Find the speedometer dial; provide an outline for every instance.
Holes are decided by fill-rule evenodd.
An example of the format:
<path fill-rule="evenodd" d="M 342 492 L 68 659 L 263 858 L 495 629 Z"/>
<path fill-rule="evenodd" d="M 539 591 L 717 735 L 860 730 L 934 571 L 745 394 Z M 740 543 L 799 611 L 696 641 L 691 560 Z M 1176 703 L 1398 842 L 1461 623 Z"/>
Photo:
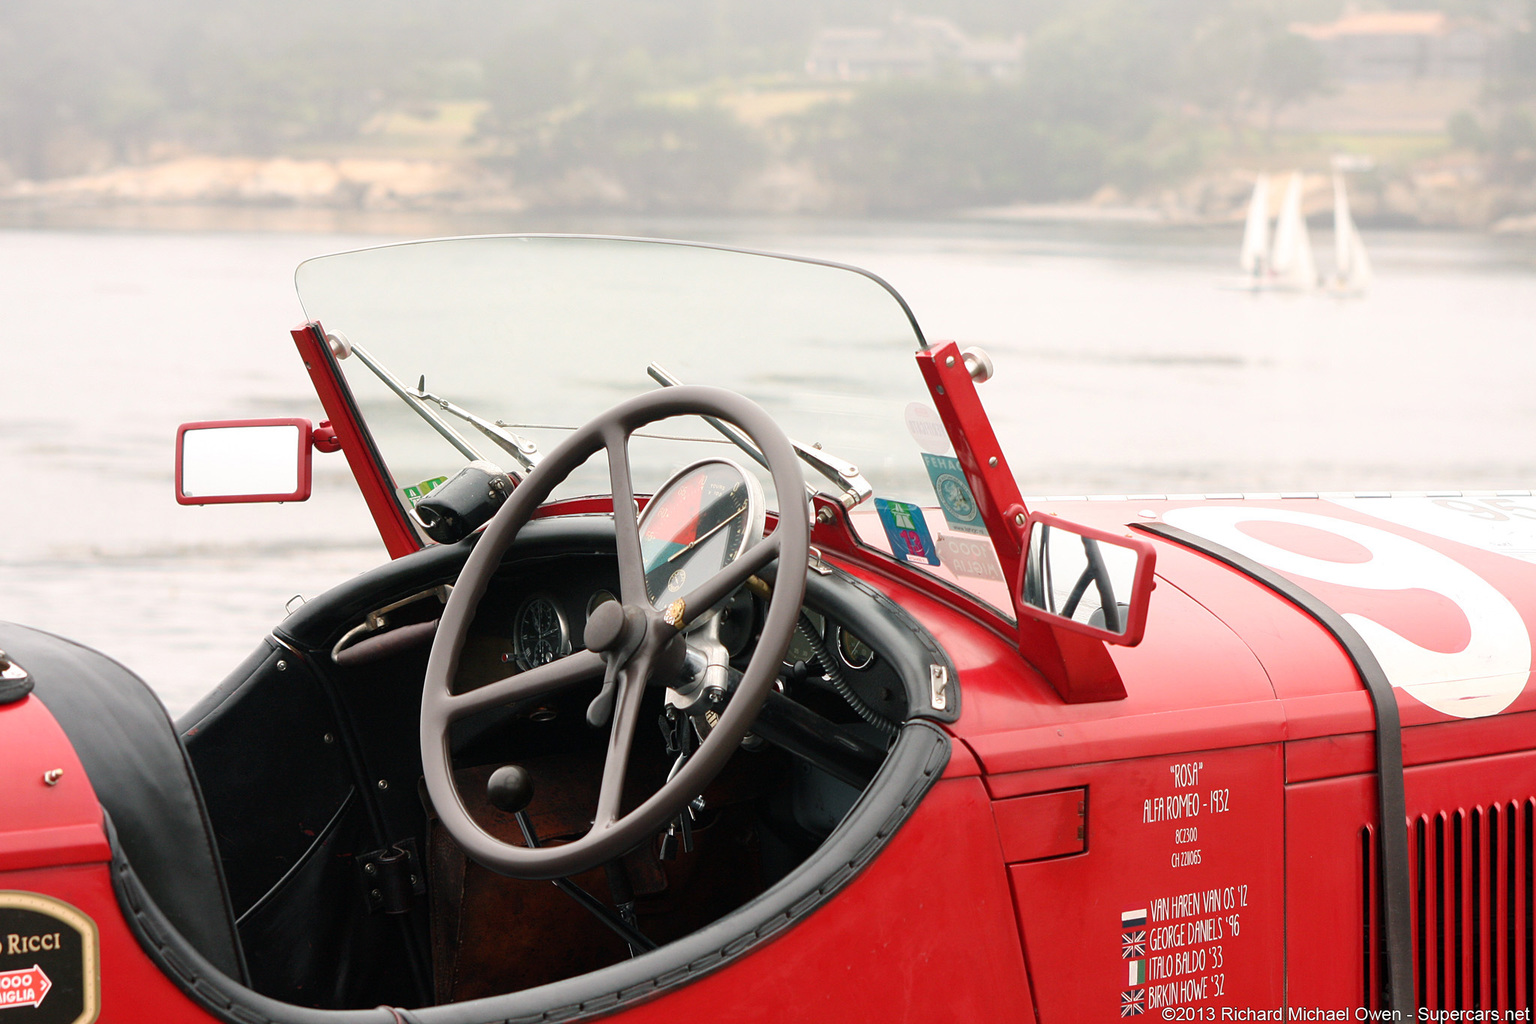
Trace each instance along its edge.
<path fill-rule="evenodd" d="M 761 539 L 765 517 L 761 485 L 739 465 L 726 459 L 709 459 L 685 468 L 668 481 L 647 505 L 639 523 L 647 596 L 660 609 L 695 589 L 739 556 L 749 545 Z"/>
<path fill-rule="evenodd" d="M 568 626 L 564 616 L 557 605 L 547 596 L 533 596 L 521 606 L 514 620 L 514 651 L 519 667 L 525 670 L 545 664 L 569 653 L 571 649 Z"/>

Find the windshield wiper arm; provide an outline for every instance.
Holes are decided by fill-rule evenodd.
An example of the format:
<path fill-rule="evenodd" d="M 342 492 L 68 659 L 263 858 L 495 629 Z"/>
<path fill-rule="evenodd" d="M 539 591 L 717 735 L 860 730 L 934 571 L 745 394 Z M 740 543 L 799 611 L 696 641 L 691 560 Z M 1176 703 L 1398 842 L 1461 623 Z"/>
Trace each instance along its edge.
<path fill-rule="evenodd" d="M 488 461 L 466 440 L 431 410 L 424 405 L 418 396 L 404 385 L 388 370 L 360 346 L 344 341 L 343 346 L 348 355 L 356 355 L 369 370 L 437 432 L 463 455 L 470 460 Z M 346 356 L 338 354 L 338 359 Z M 332 344 L 333 351 L 338 347 Z"/>
<path fill-rule="evenodd" d="M 846 509 L 851 509 L 873 496 L 873 489 L 854 464 L 816 447 L 806 446 L 790 438 L 791 443 L 800 459 L 843 491 L 839 501 Z M 734 426 L 714 417 L 704 415 L 703 419 L 760 465 L 769 468 L 766 459 L 746 435 Z M 678 386 L 683 383 L 654 362 L 647 367 L 648 374 L 664 387 Z M 807 490 L 814 494 L 816 490 L 808 485 Z"/>
<path fill-rule="evenodd" d="M 445 399 L 425 390 L 425 379 L 423 374 L 417 386 L 411 393 L 416 398 L 435 404 L 443 410 L 468 422 L 514 458 L 522 467 L 525 473 L 530 471 L 536 466 L 538 459 L 537 444 L 530 439 L 505 429 L 498 423 L 492 423 Z"/>

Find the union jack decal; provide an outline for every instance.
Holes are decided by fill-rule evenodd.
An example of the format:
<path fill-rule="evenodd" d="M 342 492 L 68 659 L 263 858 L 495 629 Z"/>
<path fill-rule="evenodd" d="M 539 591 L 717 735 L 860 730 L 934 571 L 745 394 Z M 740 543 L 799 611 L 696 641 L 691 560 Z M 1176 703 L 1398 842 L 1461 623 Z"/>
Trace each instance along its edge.
<path fill-rule="evenodd" d="M 1146 932 L 1142 930 L 1122 932 L 1122 959 L 1133 959 L 1145 956 L 1146 944 Z"/>
<path fill-rule="evenodd" d="M 1126 1017 L 1136 1016 L 1145 1014 L 1145 989 L 1122 990 L 1120 1009 L 1120 1017 Z"/>

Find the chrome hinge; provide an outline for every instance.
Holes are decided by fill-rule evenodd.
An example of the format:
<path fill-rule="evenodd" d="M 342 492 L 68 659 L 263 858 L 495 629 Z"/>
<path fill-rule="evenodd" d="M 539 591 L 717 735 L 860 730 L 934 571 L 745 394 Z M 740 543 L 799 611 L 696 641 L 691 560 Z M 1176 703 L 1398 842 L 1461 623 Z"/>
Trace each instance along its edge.
<path fill-rule="evenodd" d="M 20 665 L 13 661 L 4 651 L 0 651 L 0 705 L 19 701 L 33 690 L 33 682 L 27 671 Z"/>
<path fill-rule="evenodd" d="M 946 667 L 938 664 L 930 664 L 930 682 L 931 704 L 933 710 L 942 711 L 947 710 L 947 695 L 948 675 Z"/>

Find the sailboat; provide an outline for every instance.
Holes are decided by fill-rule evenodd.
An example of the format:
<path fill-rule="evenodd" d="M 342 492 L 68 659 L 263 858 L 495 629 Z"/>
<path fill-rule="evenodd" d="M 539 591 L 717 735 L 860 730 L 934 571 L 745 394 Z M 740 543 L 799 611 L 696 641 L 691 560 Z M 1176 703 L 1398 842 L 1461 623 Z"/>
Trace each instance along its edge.
<path fill-rule="evenodd" d="M 1305 220 L 1301 212 L 1302 178 L 1301 172 L 1292 172 L 1277 220 L 1270 263 L 1272 276 L 1269 287 L 1284 290 L 1311 290 L 1317 286 L 1318 278 Z"/>
<path fill-rule="evenodd" d="M 1257 177 L 1248 208 L 1240 257 L 1240 266 L 1244 274 L 1256 280 L 1267 277 L 1269 269 L 1269 230 L 1268 226 L 1269 190 L 1269 175 L 1261 173 Z"/>
<path fill-rule="evenodd" d="M 1349 295 L 1364 294 L 1372 280 L 1372 271 L 1362 240 L 1351 216 L 1343 177 L 1336 169 L 1333 175 L 1335 248 L 1336 266 L 1335 273 L 1328 283 L 1329 290 L 1338 294 Z"/>
<path fill-rule="evenodd" d="M 1249 204 L 1239 262 L 1244 275 L 1234 285 L 1239 288 L 1254 291 L 1279 290 L 1301 291 L 1314 289 L 1319 281 L 1301 205 L 1303 180 L 1300 172 L 1293 172 L 1289 179 L 1275 227 L 1271 246 L 1268 226 L 1269 180 L 1266 174 L 1259 175 Z"/>

